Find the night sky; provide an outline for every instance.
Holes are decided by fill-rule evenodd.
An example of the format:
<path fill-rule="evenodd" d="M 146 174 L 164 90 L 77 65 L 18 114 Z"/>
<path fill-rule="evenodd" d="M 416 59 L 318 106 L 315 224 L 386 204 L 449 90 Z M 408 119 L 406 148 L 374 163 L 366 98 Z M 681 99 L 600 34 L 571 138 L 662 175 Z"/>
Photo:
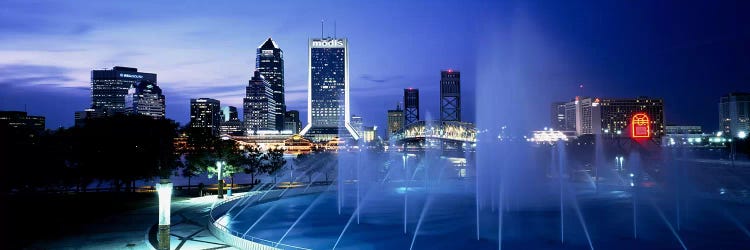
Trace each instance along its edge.
<path fill-rule="evenodd" d="M 335 20 L 337 36 L 349 38 L 352 113 L 363 116 L 366 124 L 385 125 L 386 111 L 401 101 L 404 87 L 420 88 L 422 111 L 429 117 L 437 118 L 440 70 L 449 68 L 461 71 L 465 121 L 475 121 L 475 90 L 477 85 L 489 84 L 502 91 L 505 77 L 491 78 L 494 64 L 514 69 L 514 78 L 523 86 L 524 96 L 517 105 L 523 106 L 526 129 L 540 129 L 549 124 L 550 102 L 570 100 L 576 96 L 617 97 L 651 96 L 664 98 L 668 124 L 703 125 L 705 132 L 718 129 L 718 98 L 731 91 L 750 91 L 750 7 L 745 1 L 477 1 L 287 1 L 270 3 L 253 1 L 74 1 L 3 1 L 0 13 L 0 110 L 27 110 L 30 114 L 47 116 L 47 128 L 72 125 L 74 112 L 90 106 L 90 70 L 128 65 L 158 75 L 158 82 L 167 98 L 167 117 L 184 124 L 189 121 L 189 99 L 200 97 L 217 98 L 225 105 L 241 106 L 245 88 L 254 68 L 255 50 L 269 36 L 284 50 L 287 107 L 301 111 L 302 118 L 306 120 L 307 62 L 307 39 L 321 35 L 321 19 L 325 20 L 325 35 L 332 35 Z"/>

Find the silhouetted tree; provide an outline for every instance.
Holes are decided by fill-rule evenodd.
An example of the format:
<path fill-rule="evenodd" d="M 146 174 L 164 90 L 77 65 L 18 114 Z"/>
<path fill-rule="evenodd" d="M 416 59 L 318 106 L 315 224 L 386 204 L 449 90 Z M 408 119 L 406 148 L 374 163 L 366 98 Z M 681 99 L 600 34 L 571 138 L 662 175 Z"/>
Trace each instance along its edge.
<path fill-rule="evenodd" d="M 281 168 L 286 164 L 286 159 L 283 159 L 284 149 L 276 147 L 278 148 L 269 149 L 263 156 L 264 166 L 264 172 L 271 174 L 274 178 L 274 184 L 276 181 L 276 175 Z"/>
<path fill-rule="evenodd" d="M 73 146 L 74 156 L 81 175 L 86 179 L 90 177 L 94 179 L 112 181 L 116 191 L 120 190 L 123 185 L 134 188 L 134 181 L 142 179 L 149 179 L 157 176 L 168 177 L 178 165 L 177 156 L 174 151 L 173 141 L 176 136 L 177 124 L 170 120 L 162 119 L 154 119 L 148 116 L 132 115 L 118 115 L 87 121 L 85 125 L 76 131 L 74 137 L 76 142 Z"/>
<path fill-rule="evenodd" d="M 259 148 L 255 147 L 246 147 L 242 153 L 241 159 L 241 165 L 243 169 L 246 174 L 250 174 L 251 178 L 251 183 L 254 184 L 256 175 L 263 174 L 263 167 L 261 163 L 261 159 L 262 154 Z"/>

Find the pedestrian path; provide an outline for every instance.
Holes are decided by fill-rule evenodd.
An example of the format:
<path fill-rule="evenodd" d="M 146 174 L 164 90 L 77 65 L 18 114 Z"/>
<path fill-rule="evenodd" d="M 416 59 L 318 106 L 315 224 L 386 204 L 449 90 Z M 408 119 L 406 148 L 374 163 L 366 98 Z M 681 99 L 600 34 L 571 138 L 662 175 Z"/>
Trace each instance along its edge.
<path fill-rule="evenodd" d="M 85 226 L 82 234 L 68 237 L 58 240 L 33 244 L 29 249 L 97 249 L 121 249 L 125 250 L 146 249 L 154 249 L 156 236 L 156 224 L 158 220 L 158 206 L 151 206 L 108 218 Z M 213 236 L 207 229 L 208 213 L 217 199 L 216 195 L 192 198 L 174 202 L 172 204 L 170 249 L 237 249 L 222 242 Z"/>

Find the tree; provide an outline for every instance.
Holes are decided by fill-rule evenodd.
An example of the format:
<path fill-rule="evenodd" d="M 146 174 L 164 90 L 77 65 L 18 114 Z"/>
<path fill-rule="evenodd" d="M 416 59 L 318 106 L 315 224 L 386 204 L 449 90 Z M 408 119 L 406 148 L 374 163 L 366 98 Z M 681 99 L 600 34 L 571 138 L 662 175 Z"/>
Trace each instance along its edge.
<path fill-rule="evenodd" d="M 246 147 L 240 159 L 242 168 L 246 174 L 250 174 L 251 178 L 251 183 L 255 185 L 255 179 L 256 175 L 262 174 L 264 169 L 261 163 L 261 158 L 262 154 L 259 148 L 255 147 Z"/>
<path fill-rule="evenodd" d="M 179 163 L 180 168 L 182 168 L 182 176 L 188 178 L 188 190 L 190 190 L 191 184 L 191 178 L 201 174 L 202 172 L 203 174 L 203 168 L 199 167 L 201 166 L 192 161 L 189 161 L 188 158 L 190 158 L 189 155 L 183 155 L 180 160 Z"/>
<path fill-rule="evenodd" d="M 264 154 L 263 159 L 265 163 L 264 166 L 264 172 L 274 175 L 274 184 L 276 181 L 276 175 L 279 170 L 286 164 L 286 159 L 283 159 L 284 149 L 278 147 L 276 148 L 270 149 Z"/>
<path fill-rule="evenodd" d="M 90 120 L 82 127 L 74 131 L 74 137 L 73 154 L 76 160 L 81 175 L 102 181 L 112 181 L 113 186 L 117 192 L 125 185 L 130 190 L 135 190 L 134 181 L 141 179 L 149 179 L 157 176 L 164 177 L 169 177 L 178 164 L 174 148 L 174 139 L 177 135 L 177 124 L 170 120 L 164 119 L 154 119 L 148 116 L 134 115 L 116 115 L 114 116 Z"/>
<path fill-rule="evenodd" d="M 234 183 L 234 175 L 239 172 L 243 171 L 241 166 L 242 162 L 242 150 L 240 150 L 240 146 L 233 140 L 218 140 L 213 142 L 213 144 L 209 150 L 200 150 L 199 156 L 196 156 L 198 161 L 208 173 L 209 179 L 215 175 L 218 175 L 218 169 L 216 165 L 217 162 L 221 162 L 225 163 L 222 167 L 222 172 L 220 178 L 230 177 L 232 186 Z"/>

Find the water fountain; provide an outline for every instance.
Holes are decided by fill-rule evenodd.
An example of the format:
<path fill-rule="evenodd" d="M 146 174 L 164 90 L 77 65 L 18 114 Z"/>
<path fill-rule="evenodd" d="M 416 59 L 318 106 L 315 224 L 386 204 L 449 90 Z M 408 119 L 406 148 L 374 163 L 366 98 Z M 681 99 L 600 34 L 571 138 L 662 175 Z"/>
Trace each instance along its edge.
<path fill-rule="evenodd" d="M 476 148 L 453 154 L 429 149 L 383 152 L 358 151 L 337 153 L 334 182 L 322 189 L 310 188 L 311 184 L 293 190 L 305 191 L 289 195 L 277 190 L 264 191 L 228 206 L 219 216 L 226 218 L 226 227 L 246 239 L 264 239 L 265 245 L 301 249 L 592 249 L 672 249 L 676 248 L 721 249 L 744 249 L 750 241 L 750 199 L 747 194 L 750 185 L 736 175 L 750 177 L 750 171 L 692 161 L 695 156 L 657 146 L 655 141 L 638 141 L 615 135 L 596 136 L 590 141 L 582 139 L 545 144 L 533 144 L 521 139 L 530 126 L 525 120 L 526 108 L 535 101 L 534 86 L 530 86 L 523 73 L 531 71 L 539 39 L 530 39 L 536 34 L 526 31 L 528 23 L 513 21 L 510 34 L 500 34 L 487 27 L 488 39 L 476 47 L 481 50 L 478 61 L 481 68 L 476 71 L 476 124 L 478 131 Z M 464 158 L 467 163 L 465 177 L 456 173 L 457 168 L 449 158 Z M 262 197 L 269 192 L 276 192 L 272 200 Z M 503 44 L 509 48 L 501 48 L 495 44 Z"/>

